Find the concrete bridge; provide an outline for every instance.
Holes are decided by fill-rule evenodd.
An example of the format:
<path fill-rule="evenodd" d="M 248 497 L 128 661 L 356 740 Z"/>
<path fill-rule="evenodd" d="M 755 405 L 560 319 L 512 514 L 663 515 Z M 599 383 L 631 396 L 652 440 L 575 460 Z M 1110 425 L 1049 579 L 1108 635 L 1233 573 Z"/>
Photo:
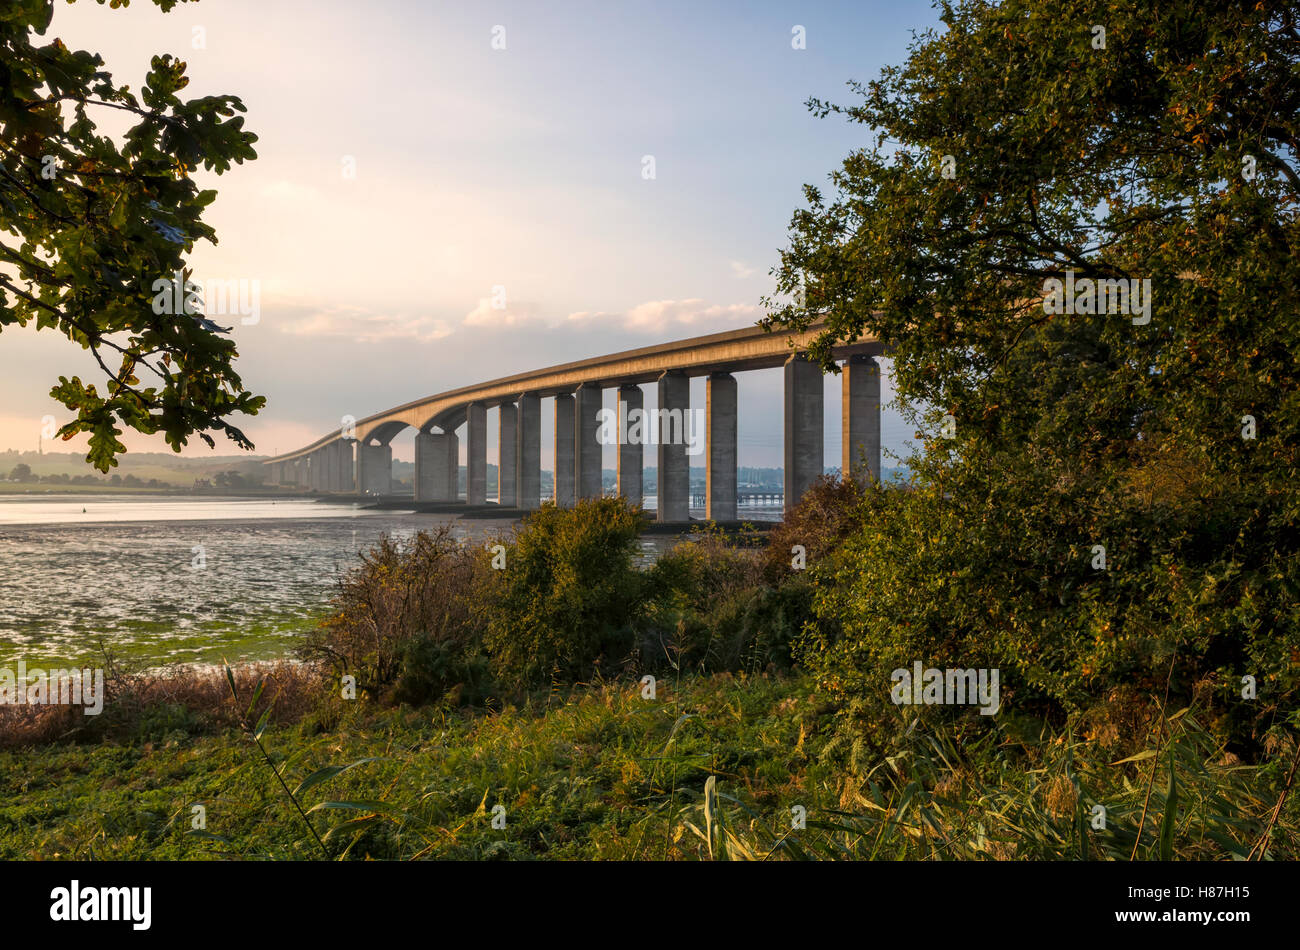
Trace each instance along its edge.
<path fill-rule="evenodd" d="M 485 505 L 487 481 L 487 411 L 499 411 L 498 500 L 502 508 L 535 509 L 541 505 L 540 426 L 542 398 L 553 398 L 555 417 L 554 501 L 561 506 L 601 496 L 602 445 L 600 439 L 603 389 L 617 388 L 620 417 L 642 415 L 653 429 L 658 477 L 658 521 L 687 522 L 691 499 L 687 446 L 682 427 L 689 412 L 689 378 L 707 376 L 705 418 L 706 518 L 728 522 L 737 518 L 737 372 L 784 366 L 784 507 L 789 510 L 823 471 L 823 372 L 802 353 L 821 328 L 819 324 L 800 334 L 782 335 L 752 327 L 636 349 L 519 374 L 426 397 L 362 419 L 300 449 L 268 460 L 272 483 L 329 492 L 382 495 L 391 494 L 392 438 L 408 426 L 415 428 L 415 500 L 422 502 L 459 502 L 459 429 L 467 426 L 466 505 Z M 842 363 L 842 469 L 863 480 L 880 476 L 880 347 L 875 340 L 860 340 L 834 349 Z M 617 453 L 618 494 L 641 503 L 645 444 L 628 439 L 621 425 Z M 644 410 L 641 384 L 657 382 L 657 410 Z"/>

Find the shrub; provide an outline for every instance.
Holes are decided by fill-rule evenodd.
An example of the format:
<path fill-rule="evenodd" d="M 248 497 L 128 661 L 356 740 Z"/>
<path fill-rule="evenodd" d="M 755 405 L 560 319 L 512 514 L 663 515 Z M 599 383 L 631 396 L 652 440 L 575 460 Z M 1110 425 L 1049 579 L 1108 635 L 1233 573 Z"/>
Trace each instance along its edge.
<path fill-rule="evenodd" d="M 931 667 L 998 668 L 1004 706 L 1057 721 L 1089 709 L 1118 688 L 1162 695 L 1168 683 L 1170 702 L 1183 706 L 1203 697 L 1211 719 L 1250 746 L 1267 722 L 1293 702 L 1298 679 L 1295 611 L 1278 592 L 1286 585 L 1287 566 L 1275 576 L 1245 567 L 1245 543 L 1235 556 L 1230 542 L 1239 524 L 1225 514 L 1236 506 L 1230 499 L 1206 494 L 1184 499 L 1132 493 L 1126 486 L 1090 498 L 1086 490 L 1059 483 L 1051 469 L 1025 468 L 1012 479 L 992 480 L 974 466 L 938 467 L 910 488 L 875 491 L 865 501 L 859 526 L 831 556 L 810 565 L 817 621 L 796 651 L 818 672 L 820 684 L 838 699 L 859 709 L 889 705 L 890 672 L 919 660 Z M 1254 675 L 1262 702 L 1241 702 L 1241 676 Z M 1107 569 L 1093 568 L 1093 542 L 1105 539 Z M 1276 555 L 1261 554 L 1257 564 L 1278 563 Z M 1260 501 L 1265 511 L 1281 505 Z"/>
<path fill-rule="evenodd" d="M 358 692 L 388 701 L 427 702 L 466 680 L 478 681 L 485 617 L 483 595 L 489 570 L 485 551 L 460 544 L 446 524 L 430 532 L 420 532 L 404 544 L 384 537 L 375 548 L 363 554 L 361 564 L 340 579 L 334 602 L 334 613 L 313 633 L 299 652 L 302 657 L 327 664 L 336 675 L 355 675 Z"/>
<path fill-rule="evenodd" d="M 856 480 L 825 474 L 813 484 L 769 537 L 764 566 L 764 574 L 769 583 L 777 584 L 796 571 L 792 566 L 792 548 L 798 544 L 805 549 L 805 563 L 811 565 L 831 555 L 844 540 L 862 525 L 864 490 Z"/>
<path fill-rule="evenodd" d="M 701 650 L 704 660 L 701 669 L 707 672 L 761 672 L 769 667 L 788 668 L 793 664 L 792 648 L 802 628 L 811 619 L 812 587 L 805 577 L 795 576 L 776 587 L 759 586 L 744 590 L 722 601 L 702 618 L 702 627 L 708 638 Z"/>
<path fill-rule="evenodd" d="M 656 596 L 674 601 L 678 606 L 704 611 L 721 599 L 725 599 L 761 584 L 764 552 L 743 547 L 721 530 L 707 525 L 696 538 L 677 544 L 656 561 L 650 572 Z"/>
<path fill-rule="evenodd" d="M 635 568 L 639 536 L 649 524 L 645 512 L 619 498 L 581 500 L 572 510 L 548 504 L 528 516 L 506 548 L 506 569 L 493 572 L 490 617 L 485 640 L 496 681 L 517 689 L 543 684 L 553 679 L 577 680 L 624 662 L 633 650 L 636 627 L 651 589 L 646 574 Z"/>
<path fill-rule="evenodd" d="M 763 550 L 749 550 L 719 530 L 707 529 L 697 538 L 677 545 L 658 560 L 650 572 L 655 598 L 648 614 L 650 622 L 640 650 L 645 665 L 652 668 L 666 664 L 678 669 L 706 673 L 762 670 L 771 664 L 783 667 L 791 665 L 790 646 L 799 629 L 810 615 L 811 587 L 797 574 L 772 587 L 763 582 L 768 553 Z"/>

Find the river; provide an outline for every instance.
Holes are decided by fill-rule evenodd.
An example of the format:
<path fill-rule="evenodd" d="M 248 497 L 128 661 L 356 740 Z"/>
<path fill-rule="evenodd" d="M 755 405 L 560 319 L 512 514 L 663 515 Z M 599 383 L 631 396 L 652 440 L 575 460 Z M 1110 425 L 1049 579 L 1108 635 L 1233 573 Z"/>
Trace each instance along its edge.
<path fill-rule="evenodd" d="M 358 556 L 384 536 L 405 538 L 447 522 L 458 537 L 478 541 L 509 532 L 515 523 L 507 519 L 463 519 L 443 514 L 420 514 L 293 498 L 268 499 L 89 494 L 48 496 L 0 495 L 0 667 L 13 666 L 20 658 L 31 665 L 59 666 L 97 657 L 99 642 L 127 660 L 147 665 L 263 659 L 285 655 L 325 608 L 342 572 L 358 564 Z M 673 542 L 669 537 L 643 537 L 643 553 L 650 558 Z"/>

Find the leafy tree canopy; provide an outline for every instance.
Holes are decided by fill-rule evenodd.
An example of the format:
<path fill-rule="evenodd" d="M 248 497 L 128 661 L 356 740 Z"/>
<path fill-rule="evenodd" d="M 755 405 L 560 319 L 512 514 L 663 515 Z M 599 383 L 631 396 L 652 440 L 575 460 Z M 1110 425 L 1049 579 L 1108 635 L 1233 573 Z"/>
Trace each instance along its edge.
<path fill-rule="evenodd" d="M 830 193 L 806 186 L 806 207 L 795 213 L 765 325 L 785 331 L 827 321 L 814 353 L 830 369 L 830 344 L 873 334 L 890 349 L 898 394 L 917 422 L 928 451 L 908 464 L 920 475 L 910 509 L 877 511 L 826 604 L 846 626 L 845 653 L 905 650 L 910 658 L 980 656 L 1015 669 L 1017 683 L 1066 700 L 1092 685 L 1121 681 L 1157 686 L 1170 668 L 1181 686 L 1217 670 L 1225 691 L 1243 674 L 1294 681 L 1300 664 L 1297 473 L 1300 452 L 1299 321 L 1300 49 L 1296 7 L 1286 2 L 961 0 L 940 5 L 943 27 L 916 36 L 906 62 L 868 83 L 851 83 L 854 104 L 808 103 L 821 116 L 834 113 L 867 127 L 866 142 L 833 174 Z M 1144 314 L 1112 292 L 1103 307 L 1078 289 L 1117 280 L 1151 306 Z M 875 669 L 861 654 L 840 669 Z M 1056 287 L 1077 290 L 1064 309 Z"/>
<path fill-rule="evenodd" d="M 255 158 L 255 136 L 243 128 L 243 104 L 235 96 L 179 97 L 188 83 L 186 64 L 168 55 L 155 56 L 140 94 L 115 83 L 98 54 L 71 50 L 57 37 L 42 43 L 53 17 L 54 0 L 7 0 L 0 12 L 0 324 L 55 329 L 90 351 L 105 379 L 99 383 L 62 375 L 50 393 L 77 415 L 59 431 L 65 440 L 81 432 L 89 433 L 89 461 L 105 472 L 125 448 L 118 438 L 125 426 L 146 434 L 161 432 L 177 452 L 194 434 L 213 446 L 212 432 L 223 433 L 244 449 L 253 445 L 227 418 L 236 413 L 255 414 L 265 401 L 247 392 L 232 365 L 237 348 L 198 315 L 155 312 L 155 282 L 188 273 L 185 260 L 199 240 L 217 241 L 214 230 L 201 219 L 217 192 L 198 188 L 192 177 L 199 167 L 221 174 L 234 164 Z M 130 116 L 135 123 L 116 140 L 97 131 L 96 120 L 111 112 Z M 153 0 L 166 12 L 179 0 Z M 126 6 L 129 0 L 113 0 L 111 7 Z"/>

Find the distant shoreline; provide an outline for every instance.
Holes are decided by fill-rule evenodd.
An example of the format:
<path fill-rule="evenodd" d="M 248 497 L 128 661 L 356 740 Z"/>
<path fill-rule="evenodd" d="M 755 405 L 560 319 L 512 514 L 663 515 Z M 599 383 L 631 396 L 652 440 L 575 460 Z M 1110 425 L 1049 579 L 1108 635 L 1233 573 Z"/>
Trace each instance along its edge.
<path fill-rule="evenodd" d="M 292 492 L 279 488 L 255 489 L 243 488 L 219 489 L 196 489 L 178 486 L 149 488 L 141 486 L 69 484 L 57 483 L 32 483 L 27 485 L 0 482 L 0 495 L 26 495 L 30 496 L 53 495 L 151 495 L 202 498 L 225 497 L 287 499 L 308 499 L 329 497 L 308 492 Z"/>

